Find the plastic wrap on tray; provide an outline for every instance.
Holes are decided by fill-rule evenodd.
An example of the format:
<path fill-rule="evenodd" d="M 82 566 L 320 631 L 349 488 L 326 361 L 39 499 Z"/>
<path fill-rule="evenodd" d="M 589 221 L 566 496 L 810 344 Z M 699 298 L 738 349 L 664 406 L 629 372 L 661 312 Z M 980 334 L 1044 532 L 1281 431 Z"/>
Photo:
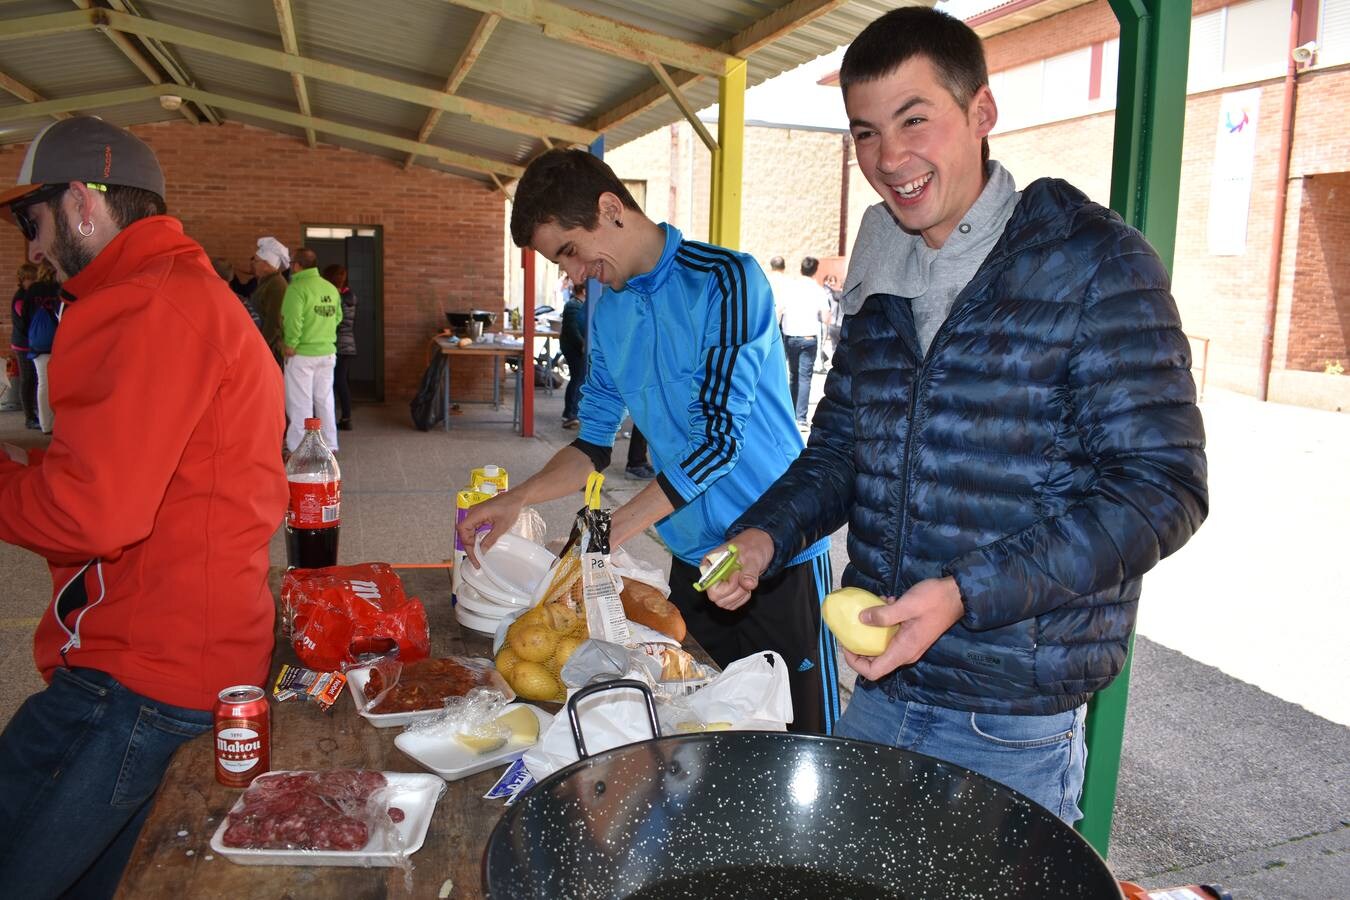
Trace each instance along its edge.
<path fill-rule="evenodd" d="M 404 731 L 437 736 L 451 736 L 460 733 L 487 735 L 500 731 L 505 735 L 505 729 L 497 725 L 496 720 L 509 701 L 499 690 L 475 687 L 462 697 L 453 697 L 446 700 L 440 712 L 425 718 L 416 719 L 407 725 Z"/>
<path fill-rule="evenodd" d="M 477 688 L 497 692 L 506 701 L 514 699 L 515 694 L 488 659 L 461 657 L 446 657 L 420 660 L 408 663 L 393 659 L 382 660 L 371 666 L 364 690 L 368 713 L 377 715 L 415 711 L 441 709 L 450 698 L 460 698 Z"/>
<path fill-rule="evenodd" d="M 228 823 L 222 839 L 227 847 L 251 849 L 358 851 L 368 846 L 397 851 L 398 833 L 393 824 L 402 820 L 404 811 L 388 804 L 388 780 L 378 771 L 344 769 L 319 772 L 280 772 L 260 775 L 244 793 L 239 807 L 228 814 Z"/>

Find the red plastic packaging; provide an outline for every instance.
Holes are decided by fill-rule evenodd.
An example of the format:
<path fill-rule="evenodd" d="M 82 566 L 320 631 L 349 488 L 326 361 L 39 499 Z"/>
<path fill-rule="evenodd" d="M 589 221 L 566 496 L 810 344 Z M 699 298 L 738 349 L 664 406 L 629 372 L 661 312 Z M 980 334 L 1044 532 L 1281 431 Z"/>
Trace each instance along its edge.
<path fill-rule="evenodd" d="M 282 584 L 282 603 L 285 625 L 296 654 L 307 667 L 326 671 L 343 670 L 390 656 L 407 663 L 428 657 L 431 650 L 425 609 L 419 599 L 405 596 L 400 578 L 386 562 L 311 569 L 293 569 L 286 572 Z"/>

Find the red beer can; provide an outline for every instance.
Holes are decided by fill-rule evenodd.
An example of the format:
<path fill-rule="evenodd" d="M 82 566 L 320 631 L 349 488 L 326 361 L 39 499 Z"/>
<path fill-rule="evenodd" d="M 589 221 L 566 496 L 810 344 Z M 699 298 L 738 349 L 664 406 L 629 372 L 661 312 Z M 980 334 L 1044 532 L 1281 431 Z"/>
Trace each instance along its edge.
<path fill-rule="evenodd" d="M 223 785 L 234 788 L 245 788 L 259 775 L 270 770 L 270 711 L 264 690 L 258 686 L 238 685 L 220 691 L 214 713 L 215 759 L 216 779 Z"/>

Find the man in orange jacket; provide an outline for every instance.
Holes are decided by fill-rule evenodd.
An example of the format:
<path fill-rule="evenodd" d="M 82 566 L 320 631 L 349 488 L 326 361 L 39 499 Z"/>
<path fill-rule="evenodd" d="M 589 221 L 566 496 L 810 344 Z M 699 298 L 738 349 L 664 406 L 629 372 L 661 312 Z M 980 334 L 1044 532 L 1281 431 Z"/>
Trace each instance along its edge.
<path fill-rule="evenodd" d="M 205 252 L 165 213 L 163 176 L 153 152 L 136 137 L 94 117 L 75 117 L 54 123 L 33 139 L 14 188 L 0 194 L 0 206 L 24 232 L 32 261 L 50 260 L 63 280 L 61 319 L 49 369 L 57 424 L 46 452 L 7 447 L 0 460 L 0 538 L 44 556 L 51 568 L 55 589 L 34 637 L 34 658 L 49 687 L 27 699 L 0 735 L 0 880 L 10 896 L 112 895 L 173 751 L 211 728 L 213 704 L 222 688 L 265 683 L 272 651 L 274 606 L 266 580 L 269 540 L 284 514 L 287 482 L 276 450 L 283 426 L 282 381 L 267 346 L 228 286 L 216 276 Z"/>

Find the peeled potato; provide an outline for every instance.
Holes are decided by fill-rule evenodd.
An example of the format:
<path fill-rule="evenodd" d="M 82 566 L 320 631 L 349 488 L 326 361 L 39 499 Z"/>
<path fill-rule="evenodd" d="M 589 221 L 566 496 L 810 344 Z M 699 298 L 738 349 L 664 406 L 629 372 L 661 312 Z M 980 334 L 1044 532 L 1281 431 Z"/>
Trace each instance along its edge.
<path fill-rule="evenodd" d="M 843 647 L 853 653 L 864 656 L 876 656 L 881 654 L 899 629 L 899 625 L 887 626 L 864 625 L 858 618 L 860 612 L 868 608 L 885 605 L 883 600 L 870 592 L 854 587 L 847 587 L 827 594 L 822 607 L 822 615 L 827 626 L 835 635 Z"/>
<path fill-rule="evenodd" d="M 552 656 L 558 640 L 558 635 L 544 625 L 531 624 L 521 627 L 516 623 L 508 631 L 508 645 L 522 661 L 541 663 L 547 660 Z"/>
<path fill-rule="evenodd" d="M 544 666 L 537 662 L 523 660 L 514 667 L 513 677 L 509 682 L 518 695 L 527 699 L 545 701 L 560 701 L 566 693 L 561 684 Z"/>

